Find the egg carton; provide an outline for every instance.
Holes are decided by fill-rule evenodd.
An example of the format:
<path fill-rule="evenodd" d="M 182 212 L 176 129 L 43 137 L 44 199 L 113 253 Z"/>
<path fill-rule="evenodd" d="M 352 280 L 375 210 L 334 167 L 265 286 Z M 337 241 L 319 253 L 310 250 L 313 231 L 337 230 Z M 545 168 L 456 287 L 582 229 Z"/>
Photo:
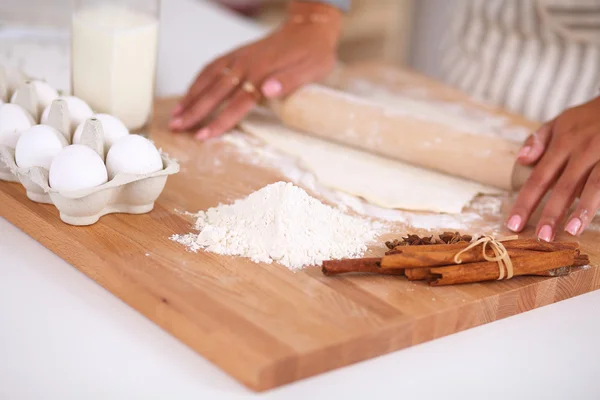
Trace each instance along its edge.
<path fill-rule="evenodd" d="M 41 116 L 43 108 L 43 104 L 38 97 L 34 85 L 35 81 L 30 80 L 22 74 L 14 77 L 10 80 L 7 78 L 3 68 L 0 65 L 0 99 L 8 101 L 9 98 L 11 103 L 20 106 L 31 118 L 34 125 L 40 123 Z M 64 100 L 60 99 L 62 112 L 63 113 L 55 114 L 59 116 L 53 118 L 61 118 L 66 121 L 54 121 L 52 126 L 59 130 L 70 144 L 69 118 Z M 0 180 L 15 182 L 19 181 L 17 177 L 13 174 L 7 166 L 0 162 Z"/>
<path fill-rule="evenodd" d="M 47 124 L 60 132 L 66 142 L 65 145 L 71 144 L 71 131 L 67 105 L 64 99 L 58 99 L 53 101 L 51 106 Z M 34 123 L 38 123 L 40 115 L 39 108 L 39 104 L 33 87 L 30 83 L 24 82 L 14 93 L 13 99 L 12 103 L 21 106 L 32 118 Z M 20 182 L 19 178 L 0 158 L 0 180 L 12 182 Z"/>
<path fill-rule="evenodd" d="M 11 96 L 16 89 L 21 86 L 29 79 L 22 71 L 15 68 L 9 68 L 3 65 L 0 65 L 0 101 L 5 102 L 9 102 Z"/>
<path fill-rule="evenodd" d="M 154 208 L 154 203 L 163 190 L 169 175 L 177 173 L 179 169 L 178 163 L 159 150 L 163 164 L 162 170 L 147 174 L 130 174 L 120 173 L 106 183 L 92 188 L 73 191 L 57 191 L 49 186 L 49 170 L 40 167 L 22 168 L 17 166 L 15 158 L 15 150 L 6 146 L 0 146 L 0 160 L 6 164 L 11 173 L 15 175 L 25 188 L 27 196 L 32 201 L 55 205 L 59 211 L 61 220 L 66 223 L 79 226 L 95 224 L 102 216 L 113 213 L 141 214 L 149 212 Z M 81 137 L 80 144 L 88 146 L 97 153 L 105 161 L 103 132 L 101 123 L 96 118 L 90 118 L 85 123 Z M 59 99 L 52 103 L 48 119 L 48 124 L 56 129 L 62 136 L 59 140 L 69 143 L 71 138 L 66 103 Z"/>
<path fill-rule="evenodd" d="M 72 136 L 75 130 L 77 124 L 74 125 L 73 117 L 69 112 L 69 108 L 65 98 L 61 97 L 56 98 L 49 104 L 41 99 L 36 89 L 36 84 L 44 83 L 44 81 L 38 80 L 30 80 L 23 75 L 18 78 L 22 80 L 18 82 L 14 79 L 8 81 L 3 74 L 2 66 L 0 66 L 0 99 L 4 91 L 10 98 L 10 102 L 21 107 L 26 112 L 30 115 L 35 124 L 43 124 L 51 126 L 58 130 L 65 138 L 70 145 L 72 141 Z M 0 180 L 18 182 L 17 178 L 0 160 Z M 46 107 L 49 106 L 48 112 L 58 107 L 59 111 L 45 113 Z M 14 90 L 7 90 L 9 83 Z M 56 91 L 55 96 L 61 96 L 60 92 Z M 90 116 L 93 110 L 89 109 Z M 74 118 L 76 122 L 78 118 Z"/>
<path fill-rule="evenodd" d="M 13 94 L 18 92 L 14 89 L 23 87 L 26 83 L 26 77 L 21 74 L 10 74 L 13 75 L 10 80 L 9 78 L 7 69 L 0 65 L 0 103 L 8 103 Z M 30 92 L 31 88 L 28 88 L 18 91 L 20 93 L 15 94 L 15 103 L 26 109 L 31 106 L 33 99 Z M 0 180 L 11 182 L 19 182 L 17 176 L 13 174 L 8 166 L 4 165 L 0 159 Z M 24 94 L 23 90 L 29 92 Z M 32 115 L 34 119 L 36 118 Z"/>
<path fill-rule="evenodd" d="M 9 85 L 8 78 L 6 70 L 3 66 L 0 65 L 0 103 L 4 102 L 8 102 L 9 96 Z"/>
<path fill-rule="evenodd" d="M 36 174 L 35 170 L 44 168 L 21 168 L 16 164 L 15 149 L 5 146 L 0 146 L 0 164 L 4 164 L 14 182 L 19 182 L 25 187 L 27 196 L 30 200 L 41 203 L 49 204 L 53 204 L 49 194 L 38 184 L 33 181 L 30 177 Z M 70 144 L 69 125 L 67 114 L 67 109 L 65 101 L 60 99 L 53 102 L 50 110 L 49 125 L 58 131 L 58 138 L 63 147 Z M 90 147 L 95 145 L 95 141 L 102 141 L 102 132 L 92 132 L 87 134 L 86 138 Z M 95 122 L 91 120 L 91 126 L 87 129 L 97 129 Z M 30 98 L 29 95 L 23 95 L 22 101 L 26 101 Z M 17 90 L 16 95 L 20 94 Z"/>
<path fill-rule="evenodd" d="M 140 175 L 124 174 L 117 174 L 111 181 L 96 187 L 74 191 L 59 191 L 52 189 L 49 185 L 49 175 L 48 170 L 39 167 L 27 168 L 18 168 L 14 162 L 14 150 L 4 146 L 0 146 L 0 157 L 9 161 L 9 166 L 15 170 L 27 192 L 27 196 L 30 200 L 42 203 L 53 204 L 59 210 L 61 220 L 66 223 L 79 226 L 91 225 L 97 222 L 102 216 L 113 213 L 141 214 L 149 212 L 154 208 L 154 203 L 163 190 L 169 175 L 177 173 L 179 169 L 178 163 L 162 152 L 163 169 L 153 173 Z"/>
<path fill-rule="evenodd" d="M 0 180 L 9 182 L 18 183 L 19 181 L 18 177 L 11 171 L 9 167 L 0 162 Z"/>
<path fill-rule="evenodd" d="M 18 183 L 19 181 L 18 177 L 11 170 L 1 159 L 0 161 L 0 180 L 9 182 Z"/>

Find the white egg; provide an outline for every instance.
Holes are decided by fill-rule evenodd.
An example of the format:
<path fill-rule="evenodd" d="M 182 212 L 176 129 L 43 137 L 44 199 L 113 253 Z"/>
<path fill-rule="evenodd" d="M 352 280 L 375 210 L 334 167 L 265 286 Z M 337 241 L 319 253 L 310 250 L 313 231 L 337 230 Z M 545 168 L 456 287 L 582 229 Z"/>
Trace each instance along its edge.
<path fill-rule="evenodd" d="M 61 140 L 62 136 L 60 132 L 50 126 L 42 125 L 36 125 L 22 133 L 16 145 L 15 154 L 15 160 L 17 165 L 22 168 L 41 167 L 46 169 L 50 168 L 51 163 L 54 158 L 66 145 L 65 141 Z"/>
<path fill-rule="evenodd" d="M 124 137 L 117 141 L 110 149 L 106 157 L 106 164 L 110 180 L 119 173 L 138 174 L 149 174 L 163 169 L 163 164 L 160 154 L 152 142 L 145 138 L 139 135 L 132 134 Z"/>
<path fill-rule="evenodd" d="M 56 89 L 55 89 L 47 83 L 43 81 L 37 80 L 29 82 L 33 85 L 38 101 L 38 106 L 39 112 L 43 112 L 43 110 L 51 104 L 53 100 L 58 99 L 59 95 Z M 10 101 L 14 103 L 16 93 L 13 93 Z"/>
<path fill-rule="evenodd" d="M 74 131 L 78 125 L 93 115 L 93 111 L 86 102 L 81 99 L 74 96 L 62 96 L 58 98 L 65 99 L 67 106 L 68 112 L 71 125 L 71 131 Z M 47 124 L 50 111 L 51 105 L 48 105 L 44 110 L 42 114 L 41 121 L 42 124 Z"/>
<path fill-rule="evenodd" d="M 105 152 L 108 152 L 114 143 L 123 137 L 129 135 L 129 131 L 123 123 L 117 118 L 108 114 L 101 114 L 94 114 L 93 117 L 99 120 L 103 128 L 104 140 L 104 146 Z M 73 143 L 76 144 L 80 143 L 81 137 L 85 123 L 84 120 L 77 128 L 73 136 Z"/>
<path fill-rule="evenodd" d="M 107 175 L 107 171 L 101 157 L 89 147 L 83 145 L 75 144 L 63 148 L 54 158 L 51 164 L 49 174 L 49 183 L 51 188 L 60 191 L 73 191 L 95 187 L 106 183 L 108 179 Z"/>
<path fill-rule="evenodd" d="M 24 109 L 18 105 L 6 103 L 0 105 L 0 145 L 4 145 L 13 148 L 15 147 L 21 133 L 26 130 L 32 127 L 35 123 L 31 115 Z"/>

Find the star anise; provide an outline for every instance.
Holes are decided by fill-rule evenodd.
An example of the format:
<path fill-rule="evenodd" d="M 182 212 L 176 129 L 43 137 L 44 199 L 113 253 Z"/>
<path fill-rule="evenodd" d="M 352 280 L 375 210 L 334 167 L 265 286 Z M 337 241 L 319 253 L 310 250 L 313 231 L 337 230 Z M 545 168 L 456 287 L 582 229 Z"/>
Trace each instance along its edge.
<path fill-rule="evenodd" d="M 439 235 L 440 240 L 444 243 L 449 244 L 463 243 L 467 243 L 472 241 L 472 236 L 470 235 L 462 235 L 458 232 L 443 232 L 445 233 Z"/>
<path fill-rule="evenodd" d="M 385 245 L 391 250 L 398 246 L 403 246 L 407 245 L 406 243 L 397 239 L 392 240 L 394 241 L 389 241 L 385 242 Z"/>
<path fill-rule="evenodd" d="M 405 237 L 402 237 L 401 240 L 397 240 L 391 241 L 386 242 L 386 246 L 390 249 L 394 249 L 395 247 L 402 246 L 430 245 L 442 243 L 436 239 L 432 236 L 426 237 L 428 236 L 421 237 L 415 234 L 409 234 Z"/>
<path fill-rule="evenodd" d="M 429 245 L 444 244 L 467 243 L 472 241 L 472 236 L 468 235 L 462 235 L 458 232 L 444 232 L 437 238 L 433 236 L 427 236 L 421 237 L 415 234 L 409 234 L 405 237 L 402 237 L 400 240 L 396 239 L 392 241 L 388 241 L 385 243 L 388 249 L 392 250 L 400 246 L 408 246 Z"/>
<path fill-rule="evenodd" d="M 435 244 L 435 240 L 433 240 L 433 236 L 428 236 L 430 237 L 426 237 L 418 238 L 416 239 L 411 242 L 411 245 L 428 245 Z"/>

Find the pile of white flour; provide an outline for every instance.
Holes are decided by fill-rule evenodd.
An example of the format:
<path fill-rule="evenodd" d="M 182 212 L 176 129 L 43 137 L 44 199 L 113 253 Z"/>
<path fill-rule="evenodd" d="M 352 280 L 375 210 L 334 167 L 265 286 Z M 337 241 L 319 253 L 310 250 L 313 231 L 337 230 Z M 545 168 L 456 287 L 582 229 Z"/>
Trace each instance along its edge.
<path fill-rule="evenodd" d="M 255 262 L 270 263 L 274 261 L 294 270 L 310 265 L 321 265 L 323 260 L 360 257 L 367 248 L 367 244 L 375 239 L 381 226 L 365 219 L 350 216 L 311 197 L 303 190 L 290 183 L 279 182 L 267 186 L 230 205 L 221 205 L 198 213 L 195 228 L 198 232 L 185 235 L 174 235 L 171 239 L 186 245 L 192 252 L 201 249 L 220 254 L 246 257 Z"/>

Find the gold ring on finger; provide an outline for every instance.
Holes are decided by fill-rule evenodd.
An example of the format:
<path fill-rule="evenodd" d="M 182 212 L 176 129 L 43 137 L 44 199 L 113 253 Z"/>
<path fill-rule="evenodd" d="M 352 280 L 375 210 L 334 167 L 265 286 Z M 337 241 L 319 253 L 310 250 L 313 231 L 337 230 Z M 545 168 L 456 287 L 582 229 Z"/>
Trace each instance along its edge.
<path fill-rule="evenodd" d="M 242 85 L 242 90 L 250 94 L 258 100 L 261 96 L 260 94 L 253 83 L 249 81 L 245 81 Z"/>

